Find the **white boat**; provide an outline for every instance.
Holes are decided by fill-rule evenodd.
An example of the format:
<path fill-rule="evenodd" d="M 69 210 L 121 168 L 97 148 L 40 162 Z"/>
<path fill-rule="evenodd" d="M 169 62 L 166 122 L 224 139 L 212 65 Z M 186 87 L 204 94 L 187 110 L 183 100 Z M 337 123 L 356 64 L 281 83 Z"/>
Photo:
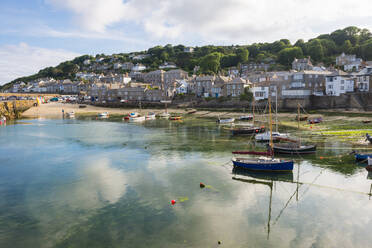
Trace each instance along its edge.
<path fill-rule="evenodd" d="M 146 116 L 138 116 L 136 117 L 130 117 L 130 121 L 133 122 L 142 122 L 146 120 Z"/>
<path fill-rule="evenodd" d="M 155 113 L 151 112 L 149 112 L 146 116 L 145 120 L 146 119 L 147 120 L 151 120 L 156 119 L 156 117 Z"/>
<path fill-rule="evenodd" d="M 258 134 L 255 135 L 255 139 L 258 141 L 270 141 L 270 132 L 268 132 L 270 131 Z M 289 136 L 288 134 L 276 132 L 272 132 L 273 141 L 274 140 L 280 138 L 289 138 Z"/>
<path fill-rule="evenodd" d="M 251 114 L 247 115 L 241 116 L 240 115 L 239 120 L 244 121 L 254 120 L 253 119 L 253 115 L 249 115 Z"/>
<path fill-rule="evenodd" d="M 109 117 L 109 113 L 107 112 L 103 112 L 97 115 L 99 116 L 97 117 L 102 118 L 108 118 Z"/>
<path fill-rule="evenodd" d="M 158 115 L 160 118 L 164 118 L 168 119 L 170 116 L 170 114 L 166 112 L 164 112 Z"/>
<path fill-rule="evenodd" d="M 218 119 L 216 122 L 220 124 L 233 123 L 235 120 L 235 118 L 230 118 L 228 119 Z"/>
<path fill-rule="evenodd" d="M 139 115 L 139 113 L 135 112 L 133 112 L 129 114 L 129 117 L 138 117 Z"/>
<path fill-rule="evenodd" d="M 70 118 L 74 118 L 75 116 L 75 115 L 74 111 L 67 113 L 67 117 Z"/>

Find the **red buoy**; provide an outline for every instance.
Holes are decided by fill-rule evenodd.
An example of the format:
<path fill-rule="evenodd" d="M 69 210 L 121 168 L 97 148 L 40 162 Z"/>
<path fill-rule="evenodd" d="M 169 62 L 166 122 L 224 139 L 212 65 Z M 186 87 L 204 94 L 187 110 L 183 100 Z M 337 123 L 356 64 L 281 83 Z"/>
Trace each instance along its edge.
<path fill-rule="evenodd" d="M 171 204 L 174 205 L 176 204 L 176 200 L 171 200 Z"/>
<path fill-rule="evenodd" d="M 204 185 L 201 181 L 200 184 L 200 188 L 204 188 L 205 187 L 205 183 Z"/>

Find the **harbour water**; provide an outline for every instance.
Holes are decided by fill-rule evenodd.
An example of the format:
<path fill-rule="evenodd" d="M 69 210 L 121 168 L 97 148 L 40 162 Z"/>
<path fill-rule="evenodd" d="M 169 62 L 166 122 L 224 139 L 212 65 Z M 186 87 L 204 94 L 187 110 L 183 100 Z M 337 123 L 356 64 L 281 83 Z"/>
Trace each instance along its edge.
<path fill-rule="evenodd" d="M 316 155 L 295 157 L 295 169 L 292 174 L 281 176 L 233 173 L 230 151 L 248 148 L 248 139 L 244 137 L 233 137 L 223 126 L 219 126 L 213 121 L 192 119 L 181 122 L 170 122 L 166 120 L 154 120 L 143 124 L 125 123 L 120 121 L 87 119 L 80 120 L 49 120 L 45 119 L 21 120 L 0 128 L 0 247 L 224 247 L 369 247 L 372 242 L 372 201 L 369 196 L 372 181 L 364 167 L 356 164 L 351 155 L 342 155 L 359 148 L 343 141 L 323 139 L 317 139 L 319 150 Z M 205 188 L 199 188 L 200 181 L 205 184 Z M 170 200 L 177 200 L 173 206 Z"/>

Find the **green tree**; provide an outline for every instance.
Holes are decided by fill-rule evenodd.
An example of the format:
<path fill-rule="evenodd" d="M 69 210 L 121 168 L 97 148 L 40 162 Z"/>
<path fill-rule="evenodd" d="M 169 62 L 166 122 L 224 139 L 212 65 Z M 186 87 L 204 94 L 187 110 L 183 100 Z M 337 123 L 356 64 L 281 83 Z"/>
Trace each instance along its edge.
<path fill-rule="evenodd" d="M 220 60 L 223 54 L 216 52 L 209 54 L 201 58 L 200 64 L 201 70 L 204 73 L 208 73 L 213 72 L 211 73 L 216 73 L 219 71 L 220 67 Z"/>
<path fill-rule="evenodd" d="M 303 57 L 303 53 L 301 48 L 299 47 L 293 47 L 291 48 L 286 48 L 280 51 L 278 55 L 278 59 L 279 63 L 286 66 L 290 66 L 294 59 L 297 58 L 301 58 Z"/>
<path fill-rule="evenodd" d="M 248 60 L 249 52 L 247 48 L 241 47 L 236 50 L 236 54 L 238 59 L 238 63 L 246 63 Z"/>
<path fill-rule="evenodd" d="M 361 55 L 363 59 L 368 60 L 372 60 L 372 38 L 368 40 L 363 43 L 360 48 L 361 50 Z"/>
<path fill-rule="evenodd" d="M 342 47 L 342 51 L 346 53 L 350 53 L 351 52 L 353 47 L 350 41 L 351 40 L 345 40 L 345 41 Z"/>
<path fill-rule="evenodd" d="M 307 44 L 307 49 L 306 49 L 308 54 L 314 61 L 319 62 L 323 59 L 324 55 L 324 49 L 319 39 L 313 39 L 312 41 Z"/>

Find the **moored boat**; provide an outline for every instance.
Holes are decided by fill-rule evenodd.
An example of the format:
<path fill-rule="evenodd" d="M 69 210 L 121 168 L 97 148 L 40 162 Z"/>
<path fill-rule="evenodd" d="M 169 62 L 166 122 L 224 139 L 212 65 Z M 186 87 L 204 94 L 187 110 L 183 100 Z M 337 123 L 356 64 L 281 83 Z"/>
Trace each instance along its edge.
<path fill-rule="evenodd" d="M 239 120 L 244 121 L 248 121 L 253 120 L 253 115 L 243 115 L 245 116 L 241 116 L 240 115 Z"/>
<path fill-rule="evenodd" d="M 254 135 L 256 134 L 265 132 L 265 128 L 264 126 L 262 127 L 247 127 L 235 128 L 231 129 L 233 135 Z"/>
<path fill-rule="evenodd" d="M 137 117 L 139 116 L 139 113 L 135 112 L 132 112 L 123 117 L 124 120 L 130 120 L 130 118 Z"/>
<path fill-rule="evenodd" d="M 157 115 L 161 118 L 168 119 L 170 116 L 170 114 L 166 112 L 164 112 Z"/>
<path fill-rule="evenodd" d="M 364 154 L 356 153 L 355 156 L 356 161 L 361 162 L 367 162 L 369 158 L 372 158 L 372 153 L 370 154 Z"/>
<path fill-rule="evenodd" d="M 67 115 L 68 118 L 75 118 L 75 114 L 74 111 L 70 111 L 72 112 L 68 112 Z"/>
<path fill-rule="evenodd" d="M 182 120 L 182 116 L 171 116 L 170 115 L 169 120 Z"/>
<path fill-rule="evenodd" d="M 145 119 L 147 120 L 151 120 L 156 119 L 156 117 L 155 113 L 151 112 L 150 112 L 146 115 Z"/>
<path fill-rule="evenodd" d="M 320 118 L 309 119 L 308 122 L 310 124 L 317 124 L 322 122 L 323 121 L 322 117 L 318 117 Z"/>
<path fill-rule="evenodd" d="M 130 119 L 129 120 L 133 122 L 142 122 L 146 120 L 146 116 L 138 116 L 134 117 L 130 117 Z"/>
<path fill-rule="evenodd" d="M 109 113 L 107 112 L 103 112 L 97 115 L 99 116 L 97 117 L 102 118 L 108 118 L 109 117 Z"/>
<path fill-rule="evenodd" d="M 298 154 L 299 155 L 308 154 L 312 154 L 316 152 L 316 145 L 303 145 L 296 143 L 285 143 L 281 144 L 276 144 L 272 146 L 274 154 L 289 154 L 294 155 Z"/>
<path fill-rule="evenodd" d="M 269 142 L 270 140 L 270 132 L 263 132 L 265 133 L 256 134 L 255 136 L 255 140 L 261 142 Z M 280 138 L 289 138 L 288 134 L 281 133 L 277 132 L 272 132 L 272 137 L 273 141 L 278 141 L 282 139 Z"/>
<path fill-rule="evenodd" d="M 258 157 L 260 158 L 233 158 L 233 163 L 234 167 L 247 169 L 249 170 L 262 171 L 279 172 L 283 172 L 292 171 L 293 169 L 294 162 L 291 160 L 286 161 L 278 159 L 272 158 L 262 157 Z"/>
<path fill-rule="evenodd" d="M 220 119 L 220 117 L 216 122 L 220 124 L 222 124 L 233 123 L 235 120 L 235 118 L 224 119 Z"/>

